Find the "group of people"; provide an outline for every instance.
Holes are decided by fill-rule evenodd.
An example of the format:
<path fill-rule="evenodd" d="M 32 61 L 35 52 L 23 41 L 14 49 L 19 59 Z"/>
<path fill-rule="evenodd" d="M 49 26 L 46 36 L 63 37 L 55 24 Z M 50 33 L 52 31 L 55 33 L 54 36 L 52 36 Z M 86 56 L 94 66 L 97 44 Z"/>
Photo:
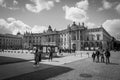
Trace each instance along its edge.
<path fill-rule="evenodd" d="M 34 47 L 33 50 L 34 58 L 34 62 L 35 60 L 34 64 L 35 68 L 37 66 L 39 66 L 39 62 L 41 62 L 42 58 L 42 56 L 43 50 L 36 47 Z M 48 49 L 49 59 L 49 61 L 52 61 L 53 55 L 53 53 L 52 48 L 50 49 Z"/>
<path fill-rule="evenodd" d="M 104 62 L 102 63 L 106 62 L 106 64 L 110 63 L 110 51 L 108 49 L 104 50 L 101 50 L 99 49 L 95 51 L 95 53 L 94 51 L 92 55 L 93 61 L 94 62 L 100 62 L 99 58 L 100 60 L 101 58 L 101 62 Z"/>

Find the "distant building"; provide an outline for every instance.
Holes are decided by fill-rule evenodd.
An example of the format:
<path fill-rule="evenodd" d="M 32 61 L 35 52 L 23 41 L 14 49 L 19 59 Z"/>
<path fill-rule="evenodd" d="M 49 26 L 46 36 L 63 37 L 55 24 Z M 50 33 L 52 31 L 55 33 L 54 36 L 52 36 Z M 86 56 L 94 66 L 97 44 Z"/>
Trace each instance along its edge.
<path fill-rule="evenodd" d="M 52 47 L 55 49 L 55 47 L 58 47 L 59 45 L 59 39 L 60 41 L 59 36 L 59 32 L 55 30 L 52 29 L 51 26 L 49 26 L 47 31 L 45 31 L 42 33 L 30 33 L 26 32 L 24 35 L 24 43 L 27 45 L 23 47 L 26 48 L 32 48 L 34 46 L 41 47 L 47 50 L 47 48 Z"/>
<path fill-rule="evenodd" d="M 94 50 L 99 48 L 103 49 L 110 48 L 111 50 L 111 40 L 112 38 L 109 34 L 103 27 L 97 28 L 87 29 L 84 25 L 84 24 L 83 22 L 81 26 L 79 22 L 78 26 L 74 21 L 73 23 L 70 27 L 70 25 L 68 25 L 67 29 L 60 31 L 60 47 L 63 49 L 74 49 L 78 51 L 81 50 Z"/>
<path fill-rule="evenodd" d="M 86 27 L 85 27 L 84 23 L 80 24 L 79 22 L 78 26 L 74 21 L 72 25 L 68 25 L 67 27 L 68 28 L 60 31 L 57 31 L 52 29 L 51 26 L 49 26 L 47 31 L 45 31 L 42 33 L 30 33 L 26 32 L 24 35 L 24 41 L 29 49 L 30 46 L 46 46 L 50 47 L 48 46 L 52 46 L 56 47 L 55 46 L 61 49 L 73 49 L 78 51 L 81 50 L 94 50 L 99 48 L 104 49 L 109 48 L 110 50 L 112 45 L 111 42 L 112 38 L 109 34 L 102 26 L 98 28 L 95 28 L 89 29 Z"/>
<path fill-rule="evenodd" d="M 56 47 L 60 49 L 64 49 L 75 50 L 79 51 L 82 50 L 94 50 L 99 48 L 104 49 L 108 48 L 110 49 L 114 49 L 115 44 L 117 45 L 118 41 L 115 42 L 115 40 L 102 26 L 98 28 L 87 29 L 89 28 L 85 27 L 84 23 L 80 24 L 81 23 L 77 24 L 74 21 L 72 25 L 68 25 L 66 29 L 60 31 L 56 31 L 56 29 L 53 30 L 51 26 L 49 24 L 48 30 L 47 30 L 42 33 L 33 33 L 27 32 L 23 34 L 25 35 L 21 35 L 19 31 L 17 34 L 18 35 L 6 34 L 0 34 L 0 49 L 32 49 L 34 45 L 35 46 L 42 48 L 43 48 L 44 51 L 47 51 L 48 48 L 51 47 L 54 49 L 56 49 Z"/>
<path fill-rule="evenodd" d="M 17 36 L 21 34 L 16 35 L 8 34 L 0 34 L 0 49 L 21 49 L 22 47 L 22 38 L 23 37 Z"/>

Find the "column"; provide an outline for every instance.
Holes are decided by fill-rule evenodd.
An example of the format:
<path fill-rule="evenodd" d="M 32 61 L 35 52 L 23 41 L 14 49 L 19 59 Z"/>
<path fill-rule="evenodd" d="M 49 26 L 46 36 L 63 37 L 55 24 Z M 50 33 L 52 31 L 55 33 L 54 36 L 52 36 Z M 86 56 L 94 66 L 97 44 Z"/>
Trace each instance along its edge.
<path fill-rule="evenodd" d="M 80 45 L 79 50 L 81 50 L 81 39 L 80 34 L 81 36 L 80 31 L 79 29 L 79 47 Z"/>

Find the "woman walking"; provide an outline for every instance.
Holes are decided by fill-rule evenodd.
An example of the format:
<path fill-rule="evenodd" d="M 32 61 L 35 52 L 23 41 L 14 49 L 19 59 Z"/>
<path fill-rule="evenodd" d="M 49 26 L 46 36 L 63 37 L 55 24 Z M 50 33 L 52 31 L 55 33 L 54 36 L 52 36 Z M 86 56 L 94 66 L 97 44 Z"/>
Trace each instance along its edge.
<path fill-rule="evenodd" d="M 95 55 L 94 51 L 92 55 L 93 61 L 94 63 L 95 61 L 96 53 Z"/>
<path fill-rule="evenodd" d="M 34 67 L 39 66 L 38 63 L 39 65 L 39 55 L 38 48 L 34 47 L 34 58 L 35 64 L 34 62 Z"/>

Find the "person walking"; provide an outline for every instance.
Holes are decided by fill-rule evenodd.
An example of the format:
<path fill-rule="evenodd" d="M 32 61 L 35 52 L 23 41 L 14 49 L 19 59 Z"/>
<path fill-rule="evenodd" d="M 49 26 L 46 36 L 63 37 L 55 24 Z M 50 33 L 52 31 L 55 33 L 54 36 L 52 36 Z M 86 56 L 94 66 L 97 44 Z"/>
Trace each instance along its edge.
<path fill-rule="evenodd" d="M 110 51 L 107 49 L 105 52 L 106 60 L 106 64 L 110 63 L 110 58 L 109 60 L 110 56 Z"/>
<path fill-rule="evenodd" d="M 42 58 L 41 60 L 42 56 L 42 52 L 43 52 L 41 48 L 40 48 L 38 52 L 39 52 L 39 62 L 41 62 Z"/>
<path fill-rule="evenodd" d="M 100 52 L 102 53 L 100 54 L 101 56 L 101 62 L 105 63 L 104 62 L 104 55 L 105 51 L 104 50 Z"/>
<path fill-rule="evenodd" d="M 52 61 L 53 57 L 53 52 L 52 48 L 50 49 L 49 50 L 49 61 Z"/>
<path fill-rule="evenodd" d="M 96 50 L 96 52 L 97 62 L 99 62 L 99 58 L 100 54 L 99 50 Z"/>
<path fill-rule="evenodd" d="M 35 64 L 34 62 L 34 67 L 37 67 L 39 62 L 39 55 L 38 48 L 34 47 L 34 58 Z"/>
<path fill-rule="evenodd" d="M 94 51 L 92 55 L 93 61 L 94 63 L 95 61 L 96 53 L 95 55 Z"/>

